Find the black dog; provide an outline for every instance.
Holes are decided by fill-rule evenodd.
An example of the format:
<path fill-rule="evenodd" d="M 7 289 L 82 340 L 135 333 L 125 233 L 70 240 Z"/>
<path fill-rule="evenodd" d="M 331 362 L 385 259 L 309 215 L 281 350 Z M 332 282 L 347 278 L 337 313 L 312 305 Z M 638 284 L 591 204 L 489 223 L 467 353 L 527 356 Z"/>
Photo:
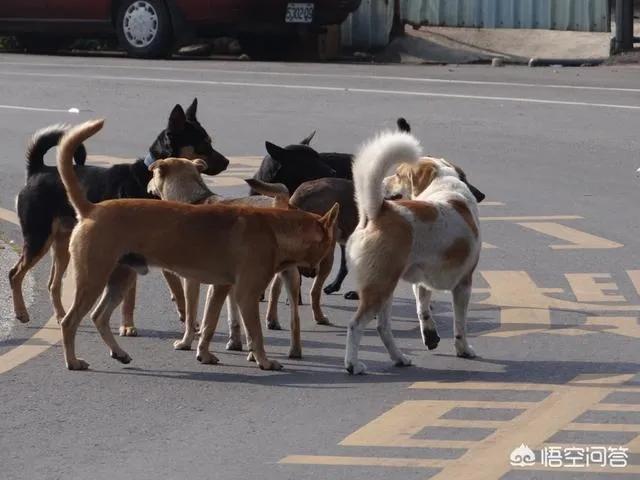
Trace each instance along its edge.
<path fill-rule="evenodd" d="M 352 180 L 351 164 L 353 159 L 352 154 L 338 153 L 319 153 L 308 145 L 315 134 L 315 130 L 298 144 L 290 145 L 283 148 L 269 142 L 265 143 L 267 153 L 253 178 L 268 183 L 280 183 L 285 185 L 292 195 L 302 183 L 313 180 L 330 177 Z M 325 293 L 329 294 L 340 290 L 342 283 L 348 272 L 346 262 L 346 254 L 344 245 L 340 245 L 341 251 L 340 269 L 335 279 L 323 289 Z M 346 292 L 345 298 L 357 298 L 356 292 Z M 253 190 L 250 194 L 257 194 Z"/>
<path fill-rule="evenodd" d="M 10 270 L 9 277 L 13 295 L 14 309 L 17 319 L 22 322 L 28 322 L 29 318 L 22 294 L 22 285 L 25 274 L 42 258 L 51 246 L 54 260 L 48 285 L 57 318 L 62 318 L 65 312 L 61 302 L 61 280 L 69 260 L 68 246 L 70 233 L 75 223 L 75 214 L 68 200 L 56 167 L 46 166 L 43 157 L 47 150 L 56 145 L 65 131 L 65 127 L 53 126 L 39 131 L 32 137 L 27 152 L 27 182 L 18 195 L 16 205 L 24 240 L 22 254 L 17 264 Z M 225 170 L 230 162 L 227 158 L 212 148 L 210 136 L 197 120 L 197 98 L 185 112 L 180 105 L 176 105 L 170 113 L 168 125 L 156 138 L 145 157 L 130 164 L 118 164 L 108 168 L 84 165 L 86 153 L 83 146 L 75 152 L 75 170 L 91 202 L 120 198 L 150 198 L 146 187 L 152 176 L 148 168 L 155 160 L 171 157 L 200 158 L 206 161 L 208 168 L 204 173 L 215 175 Z M 124 334 L 136 334 L 134 329 Z"/>

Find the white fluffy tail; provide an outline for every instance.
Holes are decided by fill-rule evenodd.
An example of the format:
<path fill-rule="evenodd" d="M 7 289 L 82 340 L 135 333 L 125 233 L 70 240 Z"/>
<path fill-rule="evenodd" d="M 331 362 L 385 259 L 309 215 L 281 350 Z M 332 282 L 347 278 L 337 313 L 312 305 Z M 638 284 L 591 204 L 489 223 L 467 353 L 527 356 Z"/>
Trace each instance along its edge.
<path fill-rule="evenodd" d="M 415 137 L 408 133 L 393 131 L 387 131 L 380 134 L 362 146 L 355 158 L 352 168 L 356 200 L 358 205 L 360 226 L 368 219 L 376 219 L 384 200 L 384 195 L 382 183 L 385 176 L 392 167 L 400 163 L 416 163 L 421 156 L 422 150 L 420 143 Z"/>

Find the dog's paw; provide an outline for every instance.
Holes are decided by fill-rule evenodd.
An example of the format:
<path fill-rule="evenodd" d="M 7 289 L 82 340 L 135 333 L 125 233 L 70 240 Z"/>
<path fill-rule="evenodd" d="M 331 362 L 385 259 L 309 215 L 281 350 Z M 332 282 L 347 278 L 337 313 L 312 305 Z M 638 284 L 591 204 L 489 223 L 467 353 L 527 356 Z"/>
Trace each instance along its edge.
<path fill-rule="evenodd" d="M 301 359 L 302 357 L 301 347 L 299 346 L 295 346 L 297 347 L 292 346 L 289 351 L 288 356 L 288 358 L 293 359 Z"/>
<path fill-rule="evenodd" d="M 338 291 L 339 291 L 340 288 L 337 286 L 333 284 L 332 284 L 325 286 L 325 288 L 323 290 L 325 294 L 329 295 Z"/>
<path fill-rule="evenodd" d="M 138 336 L 138 332 L 136 327 L 134 326 L 120 326 L 119 329 L 119 336 L 126 337 L 133 337 Z"/>
<path fill-rule="evenodd" d="M 66 365 L 69 370 L 87 370 L 89 367 L 89 363 L 79 358 L 75 359 L 67 362 Z"/>
<path fill-rule="evenodd" d="M 191 350 L 191 341 L 177 340 L 175 342 L 174 340 L 173 348 L 176 350 L 181 350 L 186 351 Z"/>
<path fill-rule="evenodd" d="M 282 370 L 283 366 L 278 362 L 274 360 L 265 360 L 262 364 L 258 365 L 261 370 L 273 370 L 275 371 Z"/>
<path fill-rule="evenodd" d="M 23 311 L 21 312 L 16 312 L 16 319 L 21 323 L 26 323 L 30 322 L 30 317 L 28 313 L 29 312 Z M 60 324 L 60 320 L 58 320 L 58 324 Z"/>
<path fill-rule="evenodd" d="M 196 357 L 197 361 L 198 361 L 203 364 L 209 364 L 214 365 L 220 362 L 219 361 L 219 360 L 216 356 L 209 352 L 200 352 Z"/>
<path fill-rule="evenodd" d="M 394 366 L 399 367 L 407 367 L 412 365 L 412 360 L 408 357 L 404 355 L 401 355 L 400 358 L 396 359 L 394 362 Z"/>
<path fill-rule="evenodd" d="M 363 362 L 359 361 L 358 360 L 355 364 L 351 362 L 347 362 L 345 363 L 345 367 L 347 371 L 350 375 L 361 375 L 366 373 L 366 366 Z"/>
<path fill-rule="evenodd" d="M 251 350 L 248 355 L 247 357 L 247 361 L 252 362 L 256 362 L 256 359 L 254 354 Z"/>
<path fill-rule="evenodd" d="M 118 352 L 111 351 L 110 354 L 111 358 L 116 360 L 124 364 L 129 364 L 132 360 L 132 358 L 125 352 L 124 351 Z"/>
<path fill-rule="evenodd" d="M 455 341 L 455 347 L 457 356 L 461 358 L 471 359 L 477 356 L 474 350 L 471 345 L 464 341 L 457 339 Z"/>
<path fill-rule="evenodd" d="M 428 350 L 433 350 L 437 348 L 440 342 L 440 338 L 436 330 L 426 329 L 422 331 L 423 339 L 425 346 L 427 346 Z"/>
<path fill-rule="evenodd" d="M 359 296 L 357 292 L 355 291 L 349 291 L 344 294 L 344 298 L 348 300 L 359 300 Z"/>
<path fill-rule="evenodd" d="M 266 325 L 269 330 L 282 330 L 282 328 L 277 319 L 275 320 L 271 319 L 267 319 Z"/>
<path fill-rule="evenodd" d="M 230 339 L 229 340 L 226 345 L 226 350 L 233 351 L 242 351 L 243 349 L 242 340 Z"/>
<path fill-rule="evenodd" d="M 317 325 L 332 325 L 332 324 L 328 318 L 323 314 L 319 314 L 321 315 L 314 315 L 314 320 Z"/>

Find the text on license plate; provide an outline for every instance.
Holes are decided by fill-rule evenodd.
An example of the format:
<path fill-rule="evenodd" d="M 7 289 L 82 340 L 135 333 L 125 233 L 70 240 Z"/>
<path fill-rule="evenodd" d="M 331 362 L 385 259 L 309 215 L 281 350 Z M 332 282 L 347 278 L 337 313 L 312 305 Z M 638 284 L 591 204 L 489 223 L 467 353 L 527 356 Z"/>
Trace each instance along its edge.
<path fill-rule="evenodd" d="M 288 3 L 287 8 L 285 19 L 285 23 L 311 23 L 313 20 L 314 3 Z"/>

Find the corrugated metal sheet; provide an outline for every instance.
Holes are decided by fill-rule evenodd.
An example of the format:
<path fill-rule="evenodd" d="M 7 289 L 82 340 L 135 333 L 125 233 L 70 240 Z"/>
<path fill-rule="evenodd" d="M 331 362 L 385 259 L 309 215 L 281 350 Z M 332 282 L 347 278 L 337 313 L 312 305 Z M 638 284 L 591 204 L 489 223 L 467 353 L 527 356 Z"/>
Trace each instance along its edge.
<path fill-rule="evenodd" d="M 608 10 L 608 0 L 400 0 L 400 16 L 406 23 L 418 25 L 487 28 L 520 28 L 602 32 L 609 31 Z"/>
<path fill-rule="evenodd" d="M 377 48 L 386 46 L 389 42 L 389 37 L 393 21 L 394 7 L 394 0 L 362 0 L 361 5 L 357 11 L 353 12 L 341 26 L 341 44 L 344 46 L 359 49 L 366 49 Z"/>

